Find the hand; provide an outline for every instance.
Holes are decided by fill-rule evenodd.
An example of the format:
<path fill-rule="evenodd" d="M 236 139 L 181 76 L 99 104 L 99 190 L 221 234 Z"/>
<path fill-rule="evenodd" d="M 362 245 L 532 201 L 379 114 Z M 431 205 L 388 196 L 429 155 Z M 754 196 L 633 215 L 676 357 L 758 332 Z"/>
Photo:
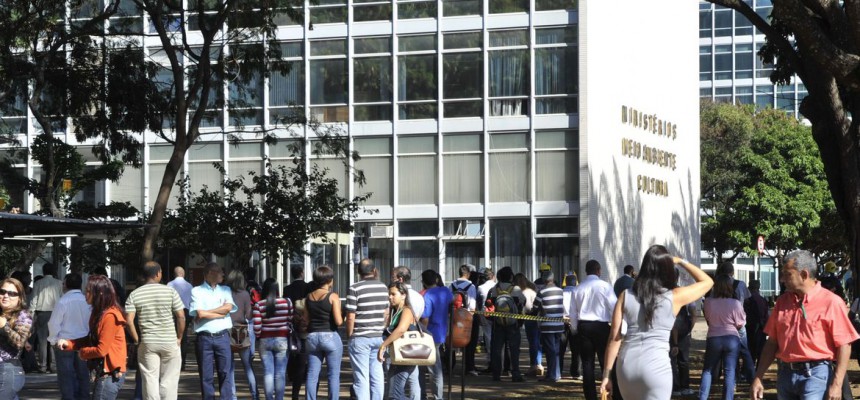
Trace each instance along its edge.
<path fill-rule="evenodd" d="M 378 361 L 383 362 L 384 362 L 385 358 L 385 348 L 383 348 L 381 347 L 378 352 Z"/>
<path fill-rule="evenodd" d="M 683 260 L 683 258 L 675 256 L 673 256 L 673 260 L 674 264 L 681 264 L 681 263 Z"/>
<path fill-rule="evenodd" d="M 608 378 L 603 378 L 599 388 L 599 392 L 602 394 L 605 393 L 609 394 L 606 396 L 611 398 L 612 388 L 612 386 L 610 378 L 606 377 Z"/>
<path fill-rule="evenodd" d="M 762 383 L 760 379 L 756 377 L 753 381 L 750 386 L 751 399 L 756 400 L 764 398 L 764 389 Z"/>
<path fill-rule="evenodd" d="M 676 356 L 679 352 L 679 350 L 677 346 L 672 346 L 670 350 L 670 356 Z"/>
<path fill-rule="evenodd" d="M 69 349 L 70 345 L 69 341 L 64 339 L 59 339 L 56 344 L 59 349 L 64 351 Z"/>
<path fill-rule="evenodd" d="M 832 400 L 842 400 L 842 385 L 840 382 L 837 386 L 837 382 L 833 382 L 829 387 L 828 392 L 828 397 L 825 399 Z"/>
<path fill-rule="evenodd" d="M 181 347 L 182 341 L 182 339 L 180 338 L 178 338 L 176 339 L 177 345 Z"/>

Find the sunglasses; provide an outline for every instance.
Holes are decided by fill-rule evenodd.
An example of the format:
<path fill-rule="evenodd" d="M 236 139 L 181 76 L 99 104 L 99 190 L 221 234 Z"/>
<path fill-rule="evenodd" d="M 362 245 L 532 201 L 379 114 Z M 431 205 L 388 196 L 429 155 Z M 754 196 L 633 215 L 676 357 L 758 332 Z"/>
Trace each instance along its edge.
<path fill-rule="evenodd" d="M 18 292 L 1 289 L 0 290 L 0 297 L 7 295 L 10 297 L 17 297 L 21 294 Z"/>

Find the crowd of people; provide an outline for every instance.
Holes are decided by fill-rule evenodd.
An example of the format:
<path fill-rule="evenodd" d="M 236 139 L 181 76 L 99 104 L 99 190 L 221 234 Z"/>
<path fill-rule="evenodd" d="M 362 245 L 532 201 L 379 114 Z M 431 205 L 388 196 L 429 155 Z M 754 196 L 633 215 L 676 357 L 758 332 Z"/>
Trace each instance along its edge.
<path fill-rule="evenodd" d="M 601 393 L 614 399 L 661 399 L 697 395 L 702 400 L 709 398 L 712 383 L 723 377 L 722 398 L 733 399 L 737 382 L 747 382 L 754 398 L 763 398 L 763 376 L 776 357 L 780 360 L 776 385 L 781 398 L 852 398 L 845 376 L 853 342 L 858 338 L 860 301 L 854 301 L 850 313 L 840 288 L 817 280 L 818 264 L 809 252 L 796 251 L 784 256 L 779 275 L 785 290 L 771 311 L 757 281 L 736 281 L 732 263 L 721 263 L 713 277 L 659 245 L 649 247 L 638 269 L 628 264 L 614 286 L 602 278 L 601 263 L 589 259 L 581 282 L 573 271 L 558 279 L 546 263 L 539 267 L 540 277 L 533 282 L 506 266 L 495 271 L 466 264 L 458 267 L 459 277 L 446 285 L 436 270 L 422 271 L 420 289 L 411 287 L 411 269 L 399 265 L 386 280 L 369 258 L 357 264 L 358 281 L 349 286 L 344 302 L 334 290 L 335 271 L 327 265 L 314 269 L 312 281 L 305 281 L 302 266 L 291 269 L 292 282 L 282 289 L 272 277 L 258 285 L 255 270 L 232 270 L 226 276 L 221 266 L 211 262 L 203 268 L 204 283 L 192 287 L 180 266 L 173 269 L 174 279 L 163 285 L 162 266 L 152 261 L 143 266 L 144 283 L 126 296 L 119 283 L 98 272 L 84 278 L 74 271 L 58 281 L 53 264 L 43 266 L 44 276 L 29 289 L 29 274 L 17 272 L 0 283 L 0 399 L 15 399 L 24 382 L 24 371 L 48 371 L 54 364 L 62 399 L 116 399 L 130 366 L 137 369 L 135 399 L 177 399 L 179 374 L 185 367 L 189 345 L 187 329 L 192 329 L 202 399 L 237 399 L 234 352 L 244 367 L 246 383 L 254 400 L 261 398 L 255 372 L 262 366 L 262 393 L 266 400 L 298 399 L 304 385 L 306 400 L 317 399 L 325 363 L 328 399 L 339 399 L 342 358 L 346 346 L 352 375 L 351 399 L 444 399 L 445 372 L 453 367 L 451 318 L 454 308 L 467 310 L 472 323 L 461 361 L 467 375 L 489 373 L 495 382 L 509 375 L 513 383 L 537 376 L 546 384 L 557 383 L 565 372 L 564 363 L 568 351 L 570 376 L 581 383 L 586 400 L 594 400 Z M 421 366 L 392 362 L 391 345 L 411 331 L 427 332 L 432 338 L 435 362 Z M 700 309 L 708 328 L 699 391 L 690 388 L 690 337 Z M 522 330 L 526 336 L 529 365 L 523 372 L 519 365 Z M 486 368 L 478 370 L 477 348 L 487 349 Z M 681 272 L 692 278 L 693 284 L 679 285 Z M 345 339 L 339 332 L 345 324 Z"/>

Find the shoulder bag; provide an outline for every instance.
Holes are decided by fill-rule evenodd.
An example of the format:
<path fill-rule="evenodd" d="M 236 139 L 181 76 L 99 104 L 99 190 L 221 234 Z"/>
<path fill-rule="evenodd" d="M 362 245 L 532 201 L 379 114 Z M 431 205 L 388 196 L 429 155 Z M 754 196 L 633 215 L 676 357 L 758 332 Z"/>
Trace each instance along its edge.
<path fill-rule="evenodd" d="M 424 366 L 435 365 L 437 356 L 435 343 L 431 334 L 426 331 L 416 319 L 414 325 L 417 326 L 417 330 L 411 330 L 404 333 L 401 337 L 397 339 L 390 345 L 389 352 L 391 359 L 393 365 Z"/>
<path fill-rule="evenodd" d="M 233 352 L 239 352 L 250 347 L 251 345 L 250 339 L 250 335 L 248 329 L 248 325 L 234 325 L 229 332 L 231 348 Z"/>

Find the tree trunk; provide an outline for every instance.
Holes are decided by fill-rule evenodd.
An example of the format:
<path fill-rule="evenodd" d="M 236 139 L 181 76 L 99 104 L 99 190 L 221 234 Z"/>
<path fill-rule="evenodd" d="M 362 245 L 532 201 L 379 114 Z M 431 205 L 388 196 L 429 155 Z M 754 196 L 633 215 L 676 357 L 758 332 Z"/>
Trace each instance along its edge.
<path fill-rule="evenodd" d="M 141 262 L 153 261 L 154 257 L 156 243 L 166 211 L 171 192 L 177 177 L 183 165 L 186 152 L 186 146 L 178 141 L 174 146 L 174 150 L 170 159 L 166 167 L 156 200 L 153 207 L 151 216 L 144 234 L 141 256 Z"/>

